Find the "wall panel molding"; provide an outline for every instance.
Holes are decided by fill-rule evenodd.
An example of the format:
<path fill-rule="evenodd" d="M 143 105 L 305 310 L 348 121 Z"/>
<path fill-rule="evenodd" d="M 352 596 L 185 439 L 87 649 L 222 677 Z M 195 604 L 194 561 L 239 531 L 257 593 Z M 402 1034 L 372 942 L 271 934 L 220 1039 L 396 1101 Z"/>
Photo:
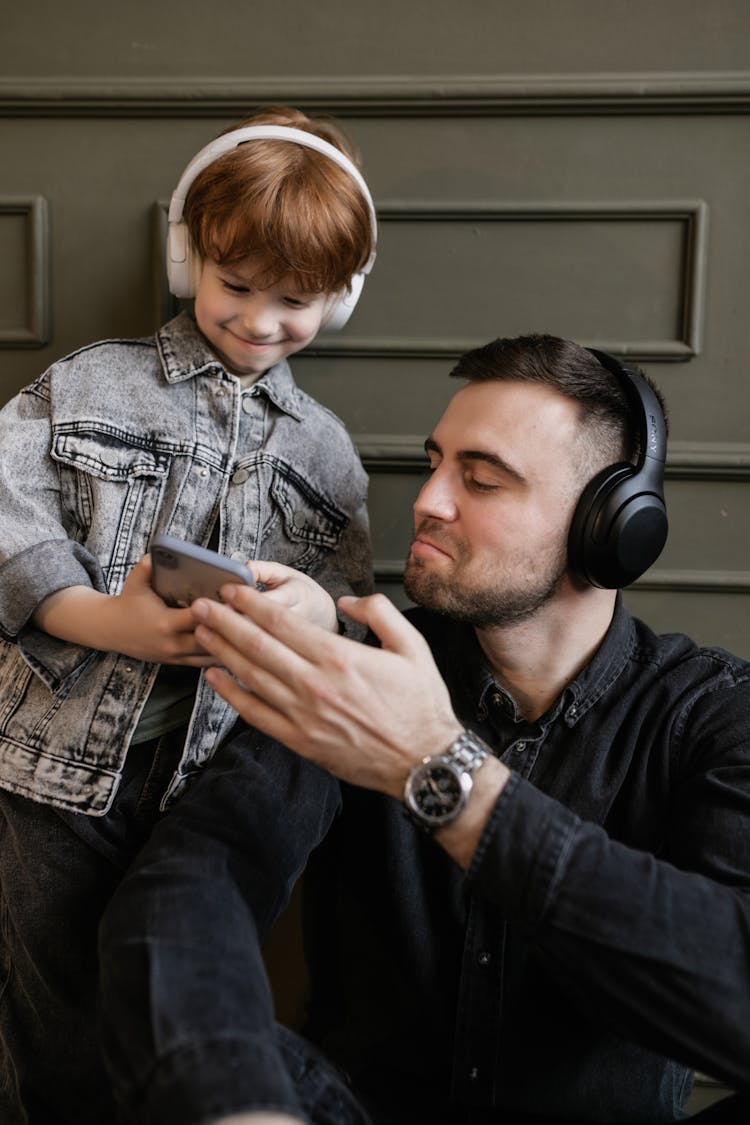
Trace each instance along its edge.
<path fill-rule="evenodd" d="M 244 114 L 249 106 L 286 100 L 315 112 L 329 112 L 341 116 L 462 116 L 687 113 L 747 113 L 750 108 L 750 72 L 741 72 L 524 75 L 503 77 L 476 75 L 432 76 L 344 76 L 329 78 L 267 77 L 256 79 L 203 77 L 167 79 L 116 77 L 84 80 L 66 77 L 7 78 L 0 81 L 0 116 L 123 116 L 220 117 Z"/>
<path fill-rule="evenodd" d="M 675 222 L 683 226 L 682 251 L 675 268 L 678 272 L 675 284 L 680 295 L 681 312 L 677 338 L 649 339 L 586 339 L 580 343 L 639 361 L 685 361 L 701 351 L 706 283 L 708 208 L 703 200 L 552 201 L 543 203 L 480 201 L 384 201 L 375 203 L 380 226 L 393 223 L 491 223 L 584 223 Z M 381 358 L 455 358 L 484 341 L 469 337 L 389 337 L 382 335 L 367 337 L 348 334 L 341 336 L 320 336 L 306 351 L 306 355 Z M 152 207 L 153 286 L 155 326 L 176 314 L 180 304 L 170 295 L 167 284 L 163 248 L 166 242 L 168 202 L 160 199 Z"/>
<path fill-rule="evenodd" d="M 640 361 L 685 361 L 700 353 L 702 341 L 707 259 L 708 207 L 703 200 L 669 200 L 658 200 L 513 202 L 479 201 L 381 201 L 376 203 L 379 224 L 414 222 L 457 223 L 584 223 L 676 222 L 683 226 L 682 254 L 675 266 L 678 271 L 676 287 L 680 294 L 681 314 L 677 338 L 643 339 L 598 339 L 580 340 L 584 345 Z M 347 356 L 429 358 L 457 357 L 482 342 L 471 338 L 443 337 L 364 337 L 354 334 L 341 337 L 322 337 L 309 348 L 309 353 L 324 356 Z"/>
<path fill-rule="evenodd" d="M 678 441 L 669 442 L 666 469 L 666 477 L 670 479 L 732 481 L 750 482 L 750 443 L 709 443 Z"/>
<path fill-rule="evenodd" d="M 47 200 L 41 195 L 26 196 L 0 196 L 0 250 L 7 265 L 12 261 L 13 249 L 3 244 L 3 220 L 19 221 L 23 228 L 20 240 L 9 238 L 9 242 L 20 243 L 20 260 L 15 263 L 14 275 L 20 292 L 17 300 L 9 301 L 10 293 L 3 299 L 4 313 L 0 325 L 0 348 L 35 348 L 44 346 L 49 341 L 50 311 L 49 303 L 50 284 L 49 277 L 50 259 L 48 209 Z M 17 304 L 20 314 L 18 324 L 9 324 L 5 319 L 5 309 Z"/>
<path fill-rule="evenodd" d="M 633 585 L 640 590 L 667 591 L 699 593 L 708 593 L 745 594 L 750 593 L 750 571 L 674 569 L 663 569 L 658 567 L 651 570 Z"/>
<path fill-rule="evenodd" d="M 666 479 L 701 481 L 733 481 L 750 482 L 750 444 L 734 443 L 711 443 L 674 441 L 669 444 L 665 474 Z M 424 435 L 360 433 L 352 435 L 365 467 L 371 472 L 401 472 L 418 474 L 424 470 L 426 462 L 423 444 Z"/>

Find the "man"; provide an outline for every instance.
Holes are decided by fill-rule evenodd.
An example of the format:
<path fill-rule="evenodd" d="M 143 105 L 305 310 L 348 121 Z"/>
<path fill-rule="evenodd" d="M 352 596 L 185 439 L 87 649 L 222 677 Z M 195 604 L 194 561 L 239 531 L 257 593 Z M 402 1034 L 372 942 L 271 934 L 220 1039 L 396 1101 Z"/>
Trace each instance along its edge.
<path fill-rule="evenodd" d="M 641 471 L 646 479 L 646 513 L 624 537 L 652 539 L 645 556 L 658 554 L 666 530 L 658 484 L 646 464 L 659 405 L 646 384 L 643 420 L 633 410 L 628 378 L 612 360 L 552 336 L 497 341 L 462 358 L 453 374 L 466 379 L 426 443 L 431 473 L 415 504 L 415 536 L 406 566 L 405 589 L 420 607 L 403 618 L 384 598 L 342 599 L 339 607 L 378 637 L 380 648 L 359 645 L 310 624 L 252 590 L 226 587 L 227 607 L 201 601 L 195 607 L 198 641 L 230 671 L 210 670 L 211 684 L 249 723 L 315 764 L 296 776 L 279 746 L 248 750 L 248 769 L 258 769 L 244 826 L 220 824 L 220 785 L 214 788 L 216 831 L 246 881 L 243 900 L 262 935 L 272 887 L 288 886 L 319 838 L 306 878 L 313 994 L 308 1033 L 348 1074 L 376 1125 L 523 1121 L 664 1122 L 679 1119 L 696 1065 L 745 1092 L 750 1086 L 750 665 L 723 652 L 699 649 L 684 636 L 658 637 L 628 614 L 619 595 L 589 563 L 580 541 L 605 534 L 581 509 L 612 475 L 627 482 Z M 305 1116 L 279 1086 L 254 1101 L 246 1095 L 236 1110 L 273 1109 L 292 1120 L 360 1121 L 355 1115 Z M 327 772 L 342 780 L 342 810 L 330 831 L 332 796 Z M 229 956 L 220 942 L 214 987 L 224 997 Z M 126 915 L 120 910 L 103 945 L 114 949 Z M 187 823 L 202 780 L 183 800 Z M 277 760 L 288 762 L 274 799 L 267 781 L 282 776 Z M 620 555 L 626 572 L 634 544 Z"/>

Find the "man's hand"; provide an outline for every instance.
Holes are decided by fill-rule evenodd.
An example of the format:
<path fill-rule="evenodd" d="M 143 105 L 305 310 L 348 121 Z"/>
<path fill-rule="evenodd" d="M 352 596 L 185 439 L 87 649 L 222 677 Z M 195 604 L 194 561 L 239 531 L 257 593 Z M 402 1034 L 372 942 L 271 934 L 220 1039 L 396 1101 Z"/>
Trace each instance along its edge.
<path fill-rule="evenodd" d="M 226 605 L 200 599 L 191 607 L 198 624 L 195 635 L 199 644 L 242 682 L 215 668 L 206 673 L 210 683 L 249 723 L 345 780 L 401 798 L 407 773 L 423 756 L 444 751 L 462 729 L 452 710 L 448 694 L 424 639 L 383 595 L 341 598 L 339 607 L 354 620 L 371 628 L 383 645 L 375 649 L 333 634 L 311 623 L 256 590 L 232 585 L 221 588 Z"/>

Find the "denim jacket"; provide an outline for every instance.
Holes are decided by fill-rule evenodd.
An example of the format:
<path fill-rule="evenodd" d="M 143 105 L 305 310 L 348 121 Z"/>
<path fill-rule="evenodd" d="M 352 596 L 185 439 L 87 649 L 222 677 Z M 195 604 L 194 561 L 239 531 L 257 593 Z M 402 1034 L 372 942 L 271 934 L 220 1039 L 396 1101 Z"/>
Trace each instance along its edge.
<path fill-rule="evenodd" d="M 312 574 L 334 596 L 347 591 L 368 592 L 371 582 L 366 475 L 342 422 L 296 386 L 286 361 L 275 366 L 248 390 L 222 367 L 185 312 L 147 339 L 109 341 L 88 346 L 52 366 L 0 411 L 0 787 L 66 809 L 102 816 L 110 808 L 130 741 L 159 666 L 63 642 L 34 627 L 32 617 L 45 597 L 74 584 L 115 595 L 155 534 L 163 531 L 204 545 L 216 526 L 219 551 L 242 560 L 273 559 Z M 164 800 L 165 806 L 210 756 L 237 716 L 200 678 L 183 755 Z"/>

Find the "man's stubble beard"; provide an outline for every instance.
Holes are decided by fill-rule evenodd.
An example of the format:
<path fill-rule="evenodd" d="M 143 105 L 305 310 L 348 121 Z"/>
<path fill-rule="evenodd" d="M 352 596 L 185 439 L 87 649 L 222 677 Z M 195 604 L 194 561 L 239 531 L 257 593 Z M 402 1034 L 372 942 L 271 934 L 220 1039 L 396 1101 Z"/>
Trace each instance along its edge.
<path fill-rule="evenodd" d="M 450 618 L 483 629 L 515 625 L 531 617 L 555 596 L 568 574 L 567 551 L 558 554 L 534 580 L 523 586 L 512 586 L 507 578 L 493 582 L 490 575 L 486 582 L 469 584 L 431 572 L 420 559 L 408 558 L 404 578 L 404 588 L 407 595 L 416 604 Z"/>

